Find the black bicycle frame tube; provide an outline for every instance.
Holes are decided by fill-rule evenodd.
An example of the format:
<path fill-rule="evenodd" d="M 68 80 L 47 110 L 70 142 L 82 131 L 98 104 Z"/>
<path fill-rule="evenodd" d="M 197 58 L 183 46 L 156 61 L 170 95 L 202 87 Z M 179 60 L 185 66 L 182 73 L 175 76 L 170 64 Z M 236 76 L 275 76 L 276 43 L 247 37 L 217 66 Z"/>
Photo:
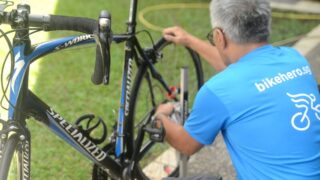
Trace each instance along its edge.
<path fill-rule="evenodd" d="M 110 172 L 120 177 L 122 169 L 120 165 L 115 161 L 108 156 L 107 152 L 105 152 L 101 149 L 95 144 L 91 141 L 78 129 L 72 125 L 67 122 L 62 116 L 46 104 L 35 95 L 29 90 L 26 97 L 27 108 L 26 110 L 30 115 L 34 117 L 39 121 L 43 123 L 56 133 L 57 135 L 84 155 L 92 161 L 97 164 L 103 167 L 108 167 L 104 169 L 111 171 Z"/>
<path fill-rule="evenodd" d="M 128 130 L 129 126 L 124 126 L 129 118 L 129 107 L 131 99 L 131 92 L 133 83 L 132 74 L 132 67 L 136 56 L 143 57 L 146 62 L 148 61 L 143 54 L 142 56 L 143 51 L 140 46 L 136 37 L 134 35 L 126 41 L 125 48 L 125 60 L 123 70 L 121 99 L 120 103 L 119 116 L 117 130 L 117 135 L 118 133 L 116 144 L 116 156 L 120 158 L 120 155 L 124 153 L 125 149 L 124 145 L 126 145 L 127 158 L 130 158 L 134 151 L 134 146 L 132 143 L 134 139 L 133 134 L 133 129 L 129 129 Z"/>
<path fill-rule="evenodd" d="M 137 50 L 140 55 L 141 55 L 142 59 L 144 59 L 146 64 L 150 70 L 151 73 L 153 77 L 154 78 L 158 80 L 167 92 L 168 93 L 169 93 L 170 95 L 171 91 L 168 85 L 164 80 L 161 75 L 161 74 L 158 73 L 154 67 L 151 61 L 149 61 L 148 57 L 144 52 L 141 46 L 136 38 L 133 38 L 133 43 L 134 43 Z"/>
<path fill-rule="evenodd" d="M 128 120 L 133 120 L 133 117 L 129 117 L 129 105 L 131 101 L 131 94 L 132 77 L 131 72 L 133 60 L 135 58 L 139 58 L 139 60 L 142 60 L 138 66 L 142 66 L 138 68 L 146 68 L 150 70 L 150 72 L 155 74 L 156 78 L 160 83 L 167 91 L 167 93 L 170 93 L 170 89 L 159 73 L 157 72 L 152 63 L 152 59 L 149 59 L 145 51 L 141 46 L 136 36 L 132 36 L 126 43 L 126 49 L 124 71 L 124 76 L 126 80 L 123 79 L 122 82 L 126 82 L 128 83 L 122 87 L 126 87 L 127 91 L 123 92 L 125 96 L 126 101 L 121 103 L 121 107 L 124 107 L 125 117 L 124 121 L 117 121 L 124 125 Z M 119 138 L 127 141 L 123 143 L 127 145 L 127 158 L 129 158 L 133 161 L 138 162 L 144 155 L 153 146 L 154 142 L 150 141 L 150 142 L 141 147 L 145 131 L 143 129 L 139 129 L 136 139 L 135 140 L 133 129 L 128 129 L 133 127 L 126 126 L 126 129 L 120 129 L 118 124 L 118 133 L 121 132 Z M 147 122 L 151 117 L 146 116 L 143 122 Z M 118 112 L 121 114 L 121 111 Z M 124 138 L 122 137 L 127 136 Z"/>
<path fill-rule="evenodd" d="M 130 5 L 129 19 L 128 21 L 127 34 L 125 48 L 125 55 L 123 71 L 122 80 L 122 84 L 120 104 L 119 113 L 117 124 L 117 128 L 116 147 L 115 151 L 116 157 L 120 157 L 124 153 L 125 149 L 124 145 L 127 144 L 127 150 L 128 154 L 131 154 L 132 150 L 131 140 L 123 141 L 125 140 L 124 136 L 126 136 L 125 129 L 125 123 L 128 118 L 130 101 L 132 84 L 132 70 L 134 55 L 134 43 L 133 39 L 135 39 L 136 24 L 136 20 L 137 6 L 138 0 L 131 0 Z M 122 42 L 120 41 L 114 40 L 117 42 Z"/>
<path fill-rule="evenodd" d="M 125 128 L 125 123 L 128 118 L 129 110 L 129 106 L 131 97 L 132 79 L 132 74 L 133 62 L 134 62 L 132 38 L 136 38 L 133 36 L 129 39 L 128 39 L 125 45 L 125 55 L 123 71 L 122 82 L 121 96 L 120 103 L 119 114 L 117 128 L 117 133 L 116 146 L 115 153 L 116 151 L 116 156 L 119 157 L 123 154 L 125 148 L 124 145 L 129 141 L 125 142 L 124 141 L 124 136 L 129 133 L 127 133 L 124 128 Z M 128 146 L 128 150 L 130 153 L 130 146 Z"/>
<path fill-rule="evenodd" d="M 130 34 L 134 34 L 136 30 L 136 18 L 137 10 L 138 0 L 131 0 L 130 5 L 129 19 L 128 24 L 128 33 Z"/>

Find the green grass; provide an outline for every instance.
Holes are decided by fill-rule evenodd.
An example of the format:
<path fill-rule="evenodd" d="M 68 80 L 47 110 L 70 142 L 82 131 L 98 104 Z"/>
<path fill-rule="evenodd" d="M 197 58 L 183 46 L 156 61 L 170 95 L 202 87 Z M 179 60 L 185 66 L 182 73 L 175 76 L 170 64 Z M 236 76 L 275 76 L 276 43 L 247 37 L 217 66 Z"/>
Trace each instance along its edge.
<path fill-rule="evenodd" d="M 36 85 L 34 89 L 35 93 L 57 111 L 61 113 L 68 121 L 72 122 L 78 117 L 86 113 L 93 113 L 103 118 L 109 126 L 116 120 L 117 116 L 113 111 L 117 111 L 121 80 L 121 70 L 124 58 L 122 53 L 124 48 L 123 44 L 112 44 L 111 82 L 109 86 L 93 86 L 90 80 L 93 69 L 94 57 L 94 48 L 90 47 L 82 49 L 69 50 L 59 53 L 53 54 L 42 60 L 39 74 Z M 32 133 L 32 179 L 90 179 L 91 163 L 88 163 L 84 157 L 57 138 L 46 128 L 44 128 L 36 123 L 30 121 L 30 129 Z M 69 0 L 67 1 L 59 1 L 56 10 L 56 14 L 65 15 L 89 17 L 94 18 L 98 17 L 100 10 L 105 9 L 109 10 L 112 15 L 112 26 L 115 33 L 125 31 L 128 14 L 129 4 L 129 0 L 111 0 L 107 1 L 103 0 L 90 1 L 78 0 Z M 180 25 L 197 36 L 204 39 L 207 33 L 210 29 L 209 14 L 207 10 L 201 9 L 187 9 L 183 10 L 165 10 L 146 14 L 146 19 L 154 24 L 158 24 L 162 27 L 176 25 Z M 320 22 L 318 21 L 302 21 L 282 19 L 273 19 L 273 34 L 270 41 L 273 42 L 281 40 L 308 32 Z M 161 3 L 188 2 L 209 2 L 206 0 L 199 1 L 191 0 L 144 0 L 139 2 L 139 9 Z M 215 72 L 208 65 L 204 65 L 207 79 Z M 150 41 L 147 35 L 141 33 L 141 37 L 144 45 L 150 45 Z M 150 30 L 152 36 L 156 39 L 160 37 L 162 33 Z M 60 37 L 70 33 L 62 33 L 51 33 L 52 38 Z M 143 25 L 139 24 L 137 29 L 144 29 Z"/>

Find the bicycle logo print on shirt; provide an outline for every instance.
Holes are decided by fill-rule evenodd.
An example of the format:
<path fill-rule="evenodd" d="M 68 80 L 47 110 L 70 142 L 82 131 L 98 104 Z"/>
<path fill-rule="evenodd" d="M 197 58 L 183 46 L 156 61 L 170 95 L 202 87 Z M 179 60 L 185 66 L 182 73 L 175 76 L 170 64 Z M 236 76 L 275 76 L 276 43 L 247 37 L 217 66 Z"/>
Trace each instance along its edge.
<path fill-rule="evenodd" d="M 314 94 L 303 94 L 305 93 L 294 94 L 286 93 L 291 99 L 291 101 L 295 103 L 295 105 L 300 111 L 294 114 L 291 119 L 291 124 L 293 128 L 299 131 L 305 131 L 309 128 L 311 123 L 309 115 L 314 115 L 319 121 L 320 119 L 320 104 L 315 104 L 316 100 L 316 98 Z M 308 113 L 310 109 L 315 113 Z"/>

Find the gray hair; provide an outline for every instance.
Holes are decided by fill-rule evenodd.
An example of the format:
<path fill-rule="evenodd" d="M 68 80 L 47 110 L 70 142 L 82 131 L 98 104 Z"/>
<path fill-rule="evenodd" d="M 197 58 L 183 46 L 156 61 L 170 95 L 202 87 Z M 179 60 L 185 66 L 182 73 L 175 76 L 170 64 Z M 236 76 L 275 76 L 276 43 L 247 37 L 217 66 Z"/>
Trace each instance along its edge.
<path fill-rule="evenodd" d="M 242 44 L 247 43 L 253 43 L 266 42 L 268 39 L 271 30 L 270 26 L 271 22 L 271 14 L 270 5 L 268 0 L 212 0 L 210 6 L 211 23 L 213 28 L 218 27 L 222 29 L 225 34 L 228 38 L 236 43 Z"/>

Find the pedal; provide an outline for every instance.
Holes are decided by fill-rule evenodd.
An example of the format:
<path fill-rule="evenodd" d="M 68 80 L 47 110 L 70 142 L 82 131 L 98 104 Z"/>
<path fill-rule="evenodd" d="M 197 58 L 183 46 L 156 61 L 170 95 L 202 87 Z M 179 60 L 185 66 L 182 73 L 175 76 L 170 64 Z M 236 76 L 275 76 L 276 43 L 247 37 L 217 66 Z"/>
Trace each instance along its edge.
<path fill-rule="evenodd" d="M 159 129 L 156 124 L 157 123 L 156 120 L 152 119 L 151 123 L 143 128 L 149 135 L 150 140 L 154 141 L 155 142 L 163 142 L 165 137 L 165 130 L 162 123 L 161 122 Z"/>
<path fill-rule="evenodd" d="M 75 121 L 75 125 L 78 127 L 79 131 L 83 133 L 86 137 L 94 143 L 96 144 L 100 144 L 104 142 L 106 140 L 107 136 L 107 127 L 101 117 L 98 117 L 96 120 L 95 117 L 93 114 L 88 114 L 80 117 Z M 97 131 L 102 134 L 100 138 L 96 138 L 91 135 L 94 131 Z M 102 127 L 101 129 L 97 129 L 100 127 Z M 100 132 L 102 129 L 102 133 Z"/>

